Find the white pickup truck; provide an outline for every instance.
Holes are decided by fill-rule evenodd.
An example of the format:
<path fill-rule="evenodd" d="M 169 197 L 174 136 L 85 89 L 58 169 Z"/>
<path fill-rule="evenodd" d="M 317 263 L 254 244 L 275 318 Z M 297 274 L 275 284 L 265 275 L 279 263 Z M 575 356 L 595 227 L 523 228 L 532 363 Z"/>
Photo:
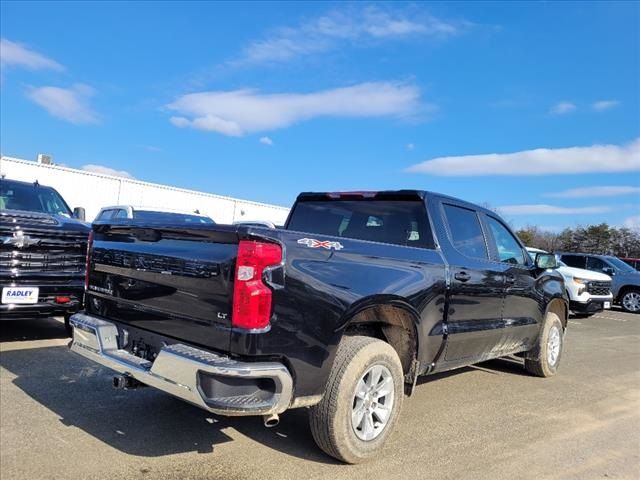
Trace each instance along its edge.
<path fill-rule="evenodd" d="M 558 263 L 559 267 L 556 269 L 564 278 L 566 290 L 570 300 L 570 309 L 574 315 L 583 317 L 590 316 L 603 310 L 611 308 L 613 297 L 611 290 L 612 278 L 605 274 L 584 269 L 570 267 L 565 264 L 558 258 Z M 527 251 L 534 260 L 537 254 L 542 253 L 549 253 L 544 250 L 530 247 L 526 247 Z"/>

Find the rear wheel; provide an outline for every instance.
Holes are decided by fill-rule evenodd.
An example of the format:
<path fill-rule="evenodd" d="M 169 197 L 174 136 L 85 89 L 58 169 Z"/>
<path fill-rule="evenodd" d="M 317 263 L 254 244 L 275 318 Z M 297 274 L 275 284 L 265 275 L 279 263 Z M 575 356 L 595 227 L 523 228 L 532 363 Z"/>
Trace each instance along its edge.
<path fill-rule="evenodd" d="M 544 322 L 536 347 L 529 352 L 525 358 L 525 369 L 531 374 L 542 377 L 549 377 L 555 375 L 561 359 L 563 347 L 564 331 L 561 321 L 557 314 L 550 312 L 546 316 Z"/>
<path fill-rule="evenodd" d="M 640 290 L 632 289 L 625 291 L 621 298 L 621 304 L 624 310 L 629 313 L 640 313 Z"/>
<path fill-rule="evenodd" d="M 388 344 L 375 338 L 360 336 L 345 336 L 340 343 L 322 402 L 310 408 L 310 425 L 313 436 L 319 447 L 329 455 L 344 462 L 351 463 L 359 463 L 379 453 L 394 427 L 402 407 L 404 380 L 401 363 L 396 351 Z"/>

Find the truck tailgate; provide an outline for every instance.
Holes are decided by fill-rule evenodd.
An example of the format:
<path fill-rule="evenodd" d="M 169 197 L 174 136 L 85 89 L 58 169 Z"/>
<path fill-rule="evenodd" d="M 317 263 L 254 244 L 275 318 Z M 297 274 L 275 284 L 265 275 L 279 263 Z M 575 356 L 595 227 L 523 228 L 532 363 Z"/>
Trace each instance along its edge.
<path fill-rule="evenodd" d="M 142 329 L 183 341 L 220 350 L 227 350 L 229 345 L 235 259 L 238 245 L 238 235 L 233 227 L 164 227 L 121 225 L 99 225 L 94 225 L 94 239 L 91 254 L 86 306 L 86 311 Z"/>

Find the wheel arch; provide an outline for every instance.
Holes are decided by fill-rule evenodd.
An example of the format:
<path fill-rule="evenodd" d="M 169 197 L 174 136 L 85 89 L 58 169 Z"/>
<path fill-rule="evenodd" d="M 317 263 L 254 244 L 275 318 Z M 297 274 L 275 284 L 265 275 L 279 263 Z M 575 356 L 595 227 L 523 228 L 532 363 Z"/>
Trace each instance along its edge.
<path fill-rule="evenodd" d="M 348 311 L 343 318 L 342 325 L 342 335 L 365 335 L 381 339 L 393 347 L 400 359 L 405 377 L 405 382 L 413 384 L 418 371 L 417 364 L 417 358 L 419 342 L 417 325 L 420 317 L 418 313 L 410 304 L 400 297 L 388 296 L 382 297 L 378 296 L 360 301 L 358 305 Z"/>
<path fill-rule="evenodd" d="M 549 313 L 555 313 L 560 319 L 564 328 L 566 331 L 568 319 L 569 313 L 569 306 L 567 302 L 564 298 L 556 297 L 550 300 L 545 310 L 545 316 Z"/>
<path fill-rule="evenodd" d="M 631 290 L 634 290 L 640 292 L 640 286 L 636 285 L 629 284 L 625 285 L 624 285 L 619 289 L 617 297 L 615 300 L 617 303 L 621 303 L 622 301 L 623 296 Z"/>

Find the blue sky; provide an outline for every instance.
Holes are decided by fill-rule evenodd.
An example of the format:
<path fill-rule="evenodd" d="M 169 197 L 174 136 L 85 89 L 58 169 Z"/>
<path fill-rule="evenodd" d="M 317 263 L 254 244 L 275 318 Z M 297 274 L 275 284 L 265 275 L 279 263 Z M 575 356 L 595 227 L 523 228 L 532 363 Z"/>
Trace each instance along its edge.
<path fill-rule="evenodd" d="M 518 226 L 529 224 L 551 229 L 604 221 L 618 225 L 640 225 L 640 4 L 635 2 L 443 3 L 172 3 L 1 2 L 0 147 L 4 155 L 35 159 L 36 153 L 51 153 L 55 161 L 73 167 L 113 169 L 143 180 L 289 206 L 299 191 L 417 188 L 437 191 L 502 208 L 505 217 Z"/>

